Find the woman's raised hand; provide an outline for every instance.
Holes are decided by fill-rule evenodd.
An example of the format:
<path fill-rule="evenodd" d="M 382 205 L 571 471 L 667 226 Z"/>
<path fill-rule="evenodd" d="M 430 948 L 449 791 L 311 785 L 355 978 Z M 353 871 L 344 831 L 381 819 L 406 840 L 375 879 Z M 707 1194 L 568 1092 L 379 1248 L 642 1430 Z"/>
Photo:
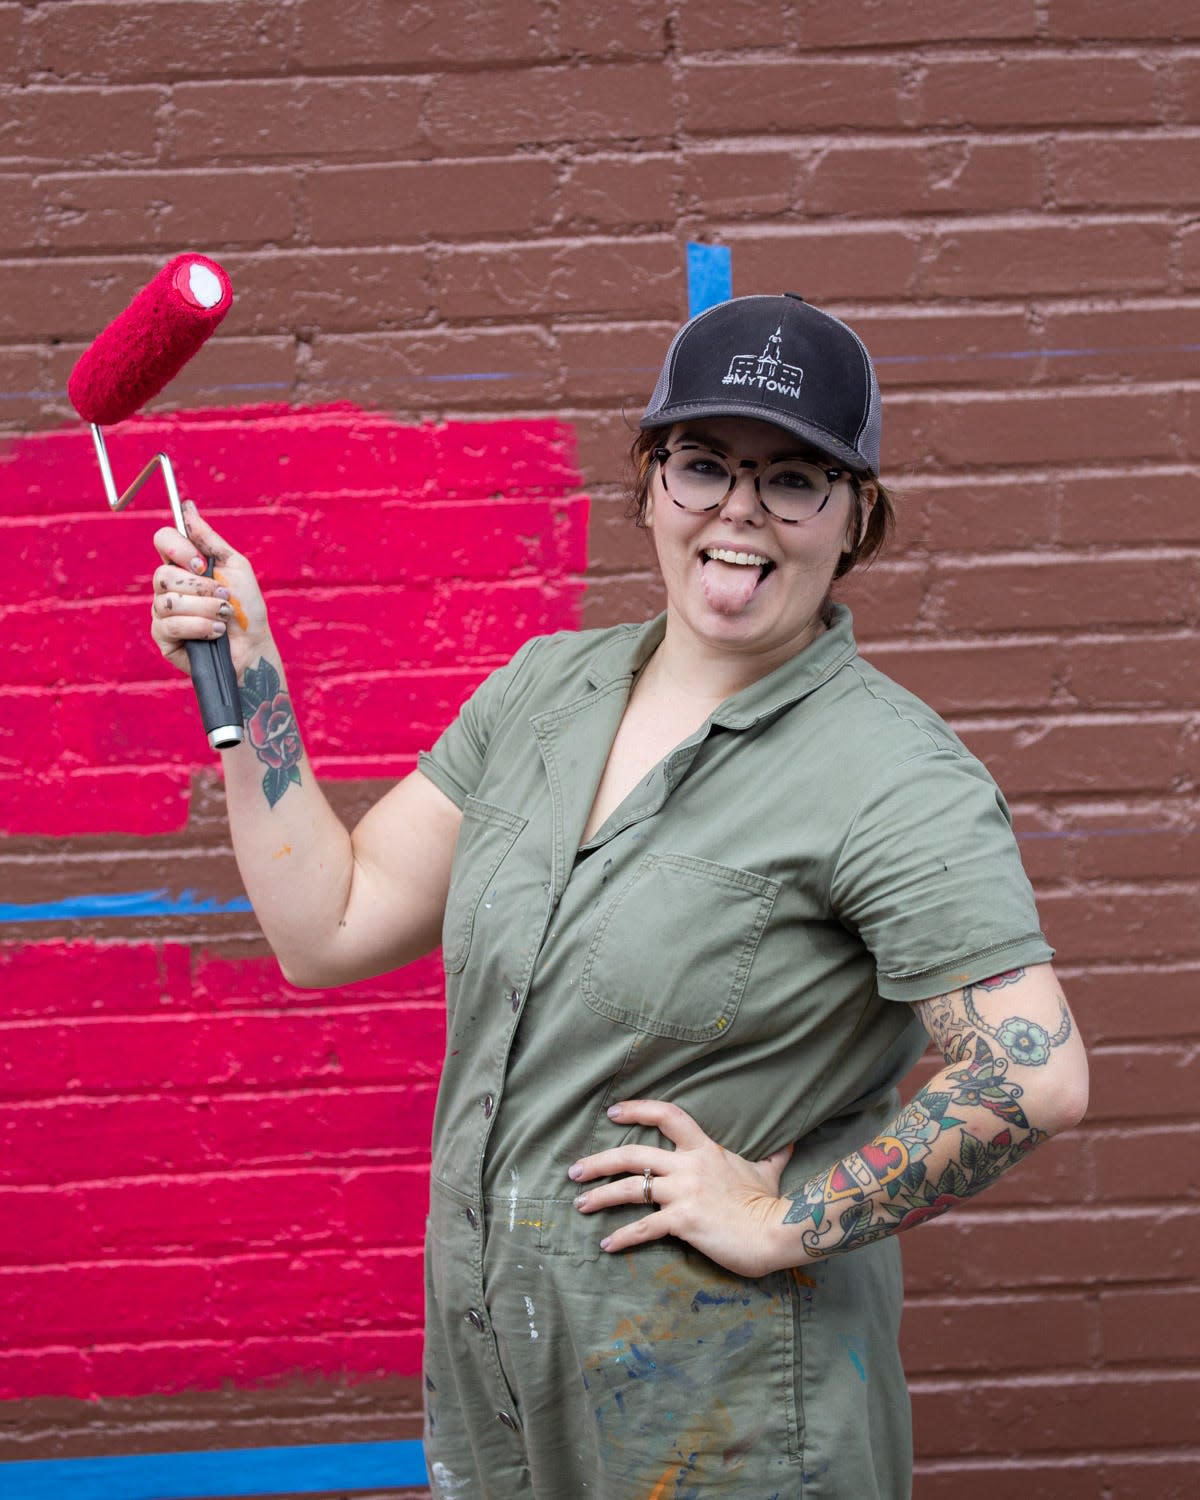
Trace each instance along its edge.
<path fill-rule="evenodd" d="M 185 538 L 173 526 L 157 530 L 153 539 L 162 561 L 153 574 L 152 637 L 165 658 L 185 673 L 190 673 L 185 641 L 212 639 L 228 631 L 234 667 L 240 679 L 247 666 L 259 661 L 270 642 L 265 602 L 249 561 L 236 551 L 203 520 L 190 500 L 183 508 L 189 536 Z M 208 558 L 213 559 L 213 576 L 204 576 Z"/>
<path fill-rule="evenodd" d="M 627 1205 L 654 1204 L 654 1208 L 608 1235 L 600 1246 L 612 1254 L 673 1234 L 737 1275 L 760 1276 L 792 1264 L 796 1253 L 795 1237 L 782 1229 L 788 1204 L 779 1195 L 780 1178 L 793 1149 L 790 1144 L 759 1161 L 749 1161 L 721 1147 L 680 1107 L 663 1101 L 637 1100 L 613 1105 L 607 1113 L 616 1124 L 653 1126 L 674 1145 L 674 1149 L 628 1144 L 585 1157 L 571 1167 L 567 1176 L 580 1185 L 601 1178 L 612 1179 L 580 1194 L 574 1204 L 582 1214 Z"/>

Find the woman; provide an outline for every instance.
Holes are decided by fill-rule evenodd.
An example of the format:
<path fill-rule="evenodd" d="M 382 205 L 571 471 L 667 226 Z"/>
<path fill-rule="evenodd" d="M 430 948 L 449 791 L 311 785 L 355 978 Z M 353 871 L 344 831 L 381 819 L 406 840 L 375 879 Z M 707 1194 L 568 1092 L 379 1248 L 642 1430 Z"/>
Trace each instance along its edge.
<path fill-rule="evenodd" d="M 895 1500 L 910 1493 L 908 1400 L 896 1349 L 901 1286 L 896 1232 L 965 1200 L 1085 1109 L 1086 1065 L 1019 862 L 1004 802 L 987 773 L 932 711 L 857 658 L 848 610 L 830 602 L 831 582 L 881 545 L 891 513 L 879 476 L 880 395 L 866 348 L 845 324 L 791 296 L 737 298 L 693 318 L 675 337 L 635 445 L 638 517 L 649 530 L 667 591 L 666 614 L 649 624 L 535 639 L 482 685 L 417 769 L 347 834 L 306 772 L 266 793 L 252 743 L 225 754 L 227 797 L 238 863 L 262 925 L 292 983 L 333 986 L 403 964 L 442 942 L 450 1034 L 436 1117 L 427 1252 L 427 1448 L 434 1493 L 449 1497 L 790 1497 Z M 282 669 L 250 566 L 191 512 L 192 546 L 170 529 L 158 533 L 153 632 L 162 651 L 184 666 L 183 640 L 219 633 L 232 616 L 225 589 L 199 575 L 211 555 L 248 617 L 231 641 L 253 703 L 273 701 L 274 735 L 295 735 Z M 945 1064 L 903 1109 L 894 1090 L 932 1037 Z"/>

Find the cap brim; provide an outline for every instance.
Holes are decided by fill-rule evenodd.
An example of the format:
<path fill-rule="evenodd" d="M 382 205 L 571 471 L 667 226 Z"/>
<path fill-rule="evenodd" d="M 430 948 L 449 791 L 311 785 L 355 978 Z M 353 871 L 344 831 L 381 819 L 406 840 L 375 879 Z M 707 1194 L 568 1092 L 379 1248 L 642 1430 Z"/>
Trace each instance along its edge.
<path fill-rule="evenodd" d="M 856 474 L 868 475 L 873 472 L 862 456 L 824 428 L 802 418 L 783 420 L 777 408 L 757 405 L 750 402 L 733 402 L 726 399 L 706 402 L 678 403 L 642 417 L 639 425 L 642 430 L 667 426 L 694 419 L 713 417 L 745 417 L 760 420 L 800 438 L 823 454 L 832 457 Z"/>

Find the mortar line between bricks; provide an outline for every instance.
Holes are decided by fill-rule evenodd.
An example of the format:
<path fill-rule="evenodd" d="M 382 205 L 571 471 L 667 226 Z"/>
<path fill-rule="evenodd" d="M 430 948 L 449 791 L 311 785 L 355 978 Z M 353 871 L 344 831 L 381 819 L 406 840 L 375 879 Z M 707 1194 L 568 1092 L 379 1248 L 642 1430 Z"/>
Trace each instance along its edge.
<path fill-rule="evenodd" d="M 311 1170 L 356 1174 L 367 1170 L 410 1171 L 429 1171 L 428 1155 L 421 1156 L 417 1148 L 395 1147 L 347 1151 L 342 1157 L 314 1160 L 307 1154 L 293 1158 L 265 1158 L 263 1170 L 294 1176 Z M 13 1192 L 85 1193 L 106 1188 L 109 1184 L 130 1187 L 180 1180 L 191 1180 L 192 1171 L 179 1171 L 168 1176 L 158 1171 L 141 1175 L 125 1174 L 112 1177 L 63 1178 L 51 1183 L 29 1180 L 5 1182 L 5 1190 Z M 223 1179 L 228 1173 L 214 1168 L 208 1175 Z"/>
<path fill-rule="evenodd" d="M 999 1461 L 1003 1462 L 1005 1472 L 1017 1474 L 1024 1469 L 1034 1472 L 1043 1467 L 1055 1467 L 1064 1470 L 1079 1470 L 1094 1473 L 1100 1465 L 1129 1461 L 1136 1464 L 1173 1463 L 1182 1458 L 1200 1457 L 1200 1447 L 1186 1443 L 1178 1446 L 1160 1445 L 1133 1448 L 1115 1447 L 1082 1454 L 1076 1449 L 1044 1450 L 1035 1455 L 1014 1455 L 1006 1451 L 1000 1454 L 927 1457 L 916 1461 L 914 1472 L 922 1475 L 972 1473 L 995 1475 Z"/>
<path fill-rule="evenodd" d="M 297 1176 L 339 1179 L 348 1173 L 357 1175 L 367 1172 L 402 1173 L 409 1176 L 421 1175 L 429 1169 L 430 1163 L 427 1156 L 424 1160 L 387 1162 L 376 1165 L 300 1164 L 296 1166 L 280 1166 L 213 1168 L 204 1171 L 189 1169 L 140 1175 L 117 1174 L 100 1179 L 85 1179 L 81 1185 L 27 1183 L 20 1186 L 5 1184 L 3 1191 L 56 1193 L 76 1190 L 80 1187 L 105 1190 L 135 1186 L 192 1185 L 215 1182 L 251 1181 L 280 1178 L 291 1180 Z"/>
<path fill-rule="evenodd" d="M 437 1079 L 432 1077 L 409 1080 L 399 1085 L 370 1080 L 323 1086 L 318 1079 L 302 1085 L 247 1087 L 243 1084 L 237 1092 L 213 1084 L 134 1089 L 127 1086 L 108 1092 L 76 1090 L 69 1093 L 0 1097 L 0 1113 L 45 1112 L 71 1106 L 94 1114 L 130 1106 L 177 1106 L 186 1114 L 206 1111 L 211 1104 L 237 1108 L 300 1103 L 313 1108 L 323 1104 L 365 1099 L 390 1105 L 405 1102 L 421 1113 L 436 1095 Z M 335 1149 L 315 1155 L 288 1156 L 282 1146 L 278 1151 L 263 1151 L 253 1160 L 281 1169 L 290 1163 L 311 1160 L 327 1164 L 341 1161 Z M 360 1148 L 359 1155 L 387 1155 L 405 1149 L 402 1145 Z M 104 1181 L 103 1177 L 79 1179 L 83 1181 Z M 418 1144 L 406 1149 L 417 1151 Z M 17 1185 L 14 1176 L 9 1185 Z"/>
<path fill-rule="evenodd" d="M 1078 1218 L 1078 1204 L 1063 1205 L 1029 1204 L 994 1207 L 981 1200 L 972 1206 L 968 1214 L 951 1222 L 960 1233 L 969 1232 L 971 1228 L 999 1222 L 1011 1222 L 1016 1216 L 1023 1220 L 1034 1219 L 1045 1225 L 1060 1220 L 1074 1224 Z M 1152 1215 L 1159 1221 L 1165 1218 L 1177 1220 L 1194 1216 L 1200 1205 L 1198 1200 L 1166 1199 L 1129 1203 L 1117 1202 L 1109 1206 L 1108 1215 L 1131 1221 L 1144 1219 Z"/>
<path fill-rule="evenodd" d="M 167 1013 L 138 1011 L 79 1014 L 53 1013 L 36 1016 L 12 1016 L 10 1012 L 0 1020 L 0 1033 L 47 1025 L 66 1026 L 73 1030 L 106 1025 L 148 1025 L 207 1024 L 214 1022 L 278 1021 L 286 1019 L 301 1021 L 366 1020 L 393 1013 L 415 1018 L 419 1012 L 440 1012 L 443 1003 L 440 992 L 430 992 L 425 999 L 415 999 L 407 992 L 403 995 L 364 1001 L 352 1001 L 320 1008 L 294 1006 L 276 1001 L 258 1008 L 249 999 L 208 1009 L 173 1008 Z"/>
<path fill-rule="evenodd" d="M 72 1269 L 84 1270 L 144 1267 L 148 1268 L 226 1266 L 296 1259 L 295 1243 L 290 1240 L 282 1246 L 266 1245 L 236 1252 L 212 1252 L 177 1255 L 147 1247 L 140 1253 L 131 1253 L 96 1258 L 68 1257 L 50 1264 L 32 1265 L 27 1263 L 0 1265 L 0 1278 L 33 1275 L 53 1275 L 69 1265 Z M 343 1244 L 324 1245 L 301 1238 L 305 1257 L 329 1259 L 344 1257 L 348 1249 L 365 1259 L 419 1262 L 423 1254 L 419 1247 L 398 1248 L 386 1239 L 375 1245 L 365 1244 L 347 1238 Z M 153 1343 L 171 1348 L 172 1340 L 108 1341 L 118 1347 L 132 1343 L 142 1346 Z M 195 1341 L 220 1342 L 220 1337 L 197 1335 Z"/>
<path fill-rule="evenodd" d="M 170 1352 L 181 1347 L 200 1349 L 213 1348 L 220 1349 L 243 1344 L 252 1347 L 276 1342 L 281 1335 L 271 1333 L 240 1335 L 232 1332 L 221 1336 L 192 1336 L 177 1340 L 160 1340 L 143 1342 L 117 1341 L 102 1341 L 88 1347 L 107 1353 L 136 1350 Z M 371 1329 L 349 1327 L 326 1330 L 336 1334 L 340 1340 L 371 1339 Z M 77 1345 L 55 1342 L 35 1346 L 37 1351 L 47 1353 L 64 1352 L 79 1353 Z M 413 1324 L 408 1322 L 386 1327 L 385 1331 L 395 1333 L 408 1333 L 414 1331 Z"/>
<path fill-rule="evenodd" d="M 1081 1383 L 1102 1386 L 1119 1386 L 1137 1377 L 1134 1372 L 1093 1367 L 1082 1367 L 1078 1373 L 1086 1378 Z M 920 1375 L 912 1378 L 911 1384 L 914 1391 L 929 1392 L 941 1389 L 950 1389 L 961 1395 L 961 1383 L 953 1376 Z M 1052 1389 L 1061 1384 L 1062 1372 L 1057 1370 L 1041 1374 L 1035 1368 L 1023 1373 L 1022 1385 L 1024 1389 Z M 1165 1365 L 1148 1374 L 1153 1378 L 1186 1384 L 1194 1383 L 1200 1375 L 1199 1370 Z M 1011 1382 L 1003 1377 L 990 1377 L 978 1373 L 975 1377 L 977 1392 L 979 1387 L 1007 1387 Z"/>
<path fill-rule="evenodd" d="M 56 1108 L 65 1103 L 112 1104 L 166 1100 L 190 1105 L 198 1098 L 206 1102 L 219 1099 L 224 1103 L 254 1103 L 269 1099 L 277 1101 L 305 1100 L 310 1102 L 316 1098 L 366 1097 L 403 1098 L 414 1090 L 426 1092 L 436 1088 L 436 1079 L 430 1078 L 414 1081 L 352 1083 L 344 1081 L 317 1087 L 315 1080 L 301 1084 L 294 1080 L 256 1087 L 213 1084 L 175 1088 L 165 1086 L 137 1089 L 126 1087 L 107 1093 L 75 1093 L 8 1101 L 6 1106 L 32 1110 Z M 279 1162 L 293 1159 L 274 1154 L 261 1159 Z"/>
<path fill-rule="evenodd" d="M 994 1291 L 980 1291 L 971 1299 L 976 1307 L 1003 1308 L 1015 1301 L 1036 1301 L 1047 1297 L 1059 1302 L 1075 1301 L 1078 1294 L 1076 1290 L 1052 1288 L 1046 1290 L 1010 1289 L 1001 1288 Z M 906 1309 L 910 1306 L 919 1306 L 929 1309 L 942 1307 L 956 1310 L 961 1304 L 956 1292 L 943 1290 L 914 1290 L 906 1295 Z M 1185 1283 L 1157 1283 L 1150 1289 L 1154 1291 L 1162 1290 L 1164 1296 L 1173 1293 L 1184 1298 L 1200 1297 L 1200 1290 Z M 1112 1295 L 1125 1295 L 1130 1283 L 1121 1283 L 1119 1290 L 1114 1290 Z M 1106 1288 L 1096 1285 L 1096 1296 L 1104 1295 Z"/>

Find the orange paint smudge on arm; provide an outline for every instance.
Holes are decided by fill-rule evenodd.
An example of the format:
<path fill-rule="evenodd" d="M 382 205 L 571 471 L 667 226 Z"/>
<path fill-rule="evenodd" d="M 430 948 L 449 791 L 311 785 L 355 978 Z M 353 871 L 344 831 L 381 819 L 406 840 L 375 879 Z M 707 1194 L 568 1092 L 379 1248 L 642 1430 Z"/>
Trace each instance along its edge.
<path fill-rule="evenodd" d="M 244 609 L 239 600 L 231 594 L 228 601 L 233 611 L 238 624 L 244 630 L 248 630 L 248 618 Z M 227 581 L 219 570 L 214 569 L 212 576 L 218 584 L 224 587 L 228 587 Z"/>
<path fill-rule="evenodd" d="M 276 859 L 292 854 L 292 845 L 284 843 L 275 853 L 273 857 Z"/>

